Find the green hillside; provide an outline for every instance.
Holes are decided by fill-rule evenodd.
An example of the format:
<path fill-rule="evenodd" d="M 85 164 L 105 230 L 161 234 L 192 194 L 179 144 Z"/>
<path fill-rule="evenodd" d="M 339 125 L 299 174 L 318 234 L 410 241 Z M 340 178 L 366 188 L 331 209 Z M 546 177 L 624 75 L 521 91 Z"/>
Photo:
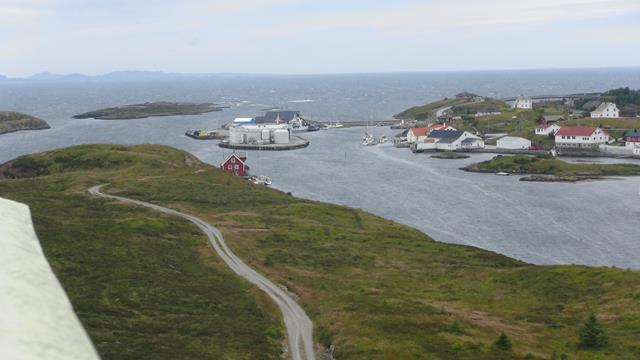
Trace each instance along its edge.
<path fill-rule="evenodd" d="M 254 359 L 279 357 L 284 332 L 276 310 L 259 292 L 230 273 L 208 247 L 204 237 L 188 222 L 112 201 L 88 197 L 85 190 L 93 184 L 110 183 L 105 191 L 190 212 L 220 227 L 232 249 L 247 262 L 295 294 L 313 321 L 318 344 L 335 346 L 335 359 L 524 359 L 548 358 L 566 353 L 570 359 L 636 359 L 640 357 L 640 272 L 617 269 L 576 266 L 535 266 L 472 247 L 439 243 L 418 231 L 355 209 L 305 200 L 252 184 L 197 161 L 186 153 L 165 146 L 133 146 L 87 145 L 23 157 L 0 168 L 0 173 L 10 177 L 33 177 L 0 181 L 0 196 L 29 203 L 43 248 L 103 359 L 141 358 L 158 359 Z M 579 336 L 583 324 L 594 311 L 609 340 L 599 348 L 580 347 Z M 508 336 L 514 348 L 494 344 L 502 331 Z"/>

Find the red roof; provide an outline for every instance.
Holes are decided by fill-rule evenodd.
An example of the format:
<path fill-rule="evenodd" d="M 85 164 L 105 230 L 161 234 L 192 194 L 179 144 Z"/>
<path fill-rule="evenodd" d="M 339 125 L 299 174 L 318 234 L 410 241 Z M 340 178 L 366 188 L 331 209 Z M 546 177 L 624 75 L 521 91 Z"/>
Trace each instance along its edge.
<path fill-rule="evenodd" d="M 415 136 L 426 136 L 428 131 L 430 131 L 430 129 L 428 128 L 412 128 L 411 130 Z"/>
<path fill-rule="evenodd" d="M 595 132 L 597 128 L 595 127 L 563 127 L 554 135 L 559 136 L 590 136 Z"/>

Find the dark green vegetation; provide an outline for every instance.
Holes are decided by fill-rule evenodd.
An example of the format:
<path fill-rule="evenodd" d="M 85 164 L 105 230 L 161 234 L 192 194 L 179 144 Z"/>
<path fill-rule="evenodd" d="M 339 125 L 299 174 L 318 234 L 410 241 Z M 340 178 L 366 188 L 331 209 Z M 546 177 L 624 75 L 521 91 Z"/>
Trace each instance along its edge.
<path fill-rule="evenodd" d="M 624 88 L 619 88 L 610 90 L 597 97 L 581 99 L 576 102 L 576 108 L 587 111 L 591 111 L 595 109 L 599 103 L 604 101 L 609 102 L 614 102 L 621 111 L 621 116 L 632 116 L 635 114 L 640 112 L 640 90 L 634 90 L 626 87 Z"/>
<path fill-rule="evenodd" d="M 593 348 L 591 349 L 601 348 L 607 345 L 608 339 L 603 328 L 597 319 L 596 315 L 592 313 L 583 327 L 580 332 L 579 345 L 584 348 Z"/>
<path fill-rule="evenodd" d="M 42 120 L 32 116 L 16 112 L 4 111 L 0 111 L 0 134 L 23 130 L 32 130 L 49 129 L 50 127 L 46 122 Z"/>
<path fill-rule="evenodd" d="M 525 174 L 543 174 L 563 176 L 608 176 L 640 175 L 640 165 L 632 164 L 599 164 L 577 163 L 568 163 L 558 159 L 546 156 L 533 156 L 523 155 L 507 156 L 497 155 L 493 159 L 470 165 L 464 170 L 482 172 L 501 172 Z"/>
<path fill-rule="evenodd" d="M 73 116 L 75 119 L 83 119 L 92 118 L 106 120 L 135 119 L 159 116 L 190 115 L 194 115 L 216 111 L 221 111 L 221 108 L 217 107 L 210 103 L 167 102 L 148 102 L 143 104 L 137 104 L 114 107 L 92 111 Z"/>
<path fill-rule="evenodd" d="M 314 322 L 317 343 L 336 346 L 336 359 L 494 359 L 550 358 L 553 353 L 568 354 L 571 359 L 638 359 L 640 352 L 637 335 L 640 331 L 640 274 L 634 271 L 578 266 L 534 266 L 476 248 L 435 242 L 423 233 L 356 209 L 298 199 L 274 190 L 254 185 L 201 163 L 179 150 L 158 146 L 82 146 L 24 157 L 6 167 L 15 176 L 41 175 L 37 178 L 0 181 L 0 195 L 32 205 L 37 230 L 46 252 L 101 353 L 113 351 L 111 358 L 139 358 L 126 352 L 154 351 L 154 358 L 175 358 L 175 351 L 193 348 L 159 340 L 161 334 L 171 334 L 187 343 L 206 344 L 228 354 L 217 358 L 255 358 L 277 353 L 278 328 L 260 294 L 231 276 L 205 246 L 203 237 L 189 224 L 148 211 L 86 196 L 87 186 L 110 182 L 105 191 L 190 212 L 220 227 L 232 249 L 244 260 L 296 294 Z M 579 333 L 590 312 L 596 312 L 609 340 L 606 346 L 595 349 L 579 347 Z M 494 345 L 502 331 L 510 338 L 511 350 L 501 350 Z M 207 291 L 221 282 L 234 291 Z M 136 331 L 120 333 L 136 320 L 142 321 Z M 171 251 L 161 252 L 155 247 L 171 245 Z M 140 310 L 152 305 L 151 315 Z M 229 321 L 228 313 L 234 312 L 237 319 Z M 181 316 L 166 316 L 187 309 Z M 173 257 L 184 252 L 191 255 L 181 258 Z M 166 302 L 148 303 L 158 297 Z M 179 322 L 187 317 L 189 326 Z"/>

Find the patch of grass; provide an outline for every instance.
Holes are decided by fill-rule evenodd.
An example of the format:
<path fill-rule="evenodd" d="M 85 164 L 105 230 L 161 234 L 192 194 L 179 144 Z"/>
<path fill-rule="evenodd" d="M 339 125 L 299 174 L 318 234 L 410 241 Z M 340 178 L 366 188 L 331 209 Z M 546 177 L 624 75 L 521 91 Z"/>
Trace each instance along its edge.
<path fill-rule="evenodd" d="M 220 227 L 233 250 L 245 261 L 296 294 L 314 322 L 317 343 L 335 346 L 336 359 L 522 359 L 528 352 L 539 358 L 548 358 L 554 353 L 567 353 L 571 359 L 634 359 L 640 357 L 637 335 L 640 331 L 640 273 L 634 271 L 576 266 L 533 266 L 501 255 L 471 247 L 438 243 L 416 230 L 358 210 L 294 198 L 278 191 L 252 185 L 199 162 L 190 167 L 184 160 L 186 153 L 165 147 L 143 146 L 126 148 L 133 161 L 115 166 L 104 166 L 89 170 L 67 163 L 64 172 L 30 180 L 0 181 L 0 195 L 26 202 L 34 207 L 34 217 L 41 238 L 56 239 L 49 231 L 69 231 L 69 244 L 63 246 L 43 240 L 49 259 L 75 269 L 72 276 L 60 271 L 61 265 L 55 266 L 77 309 L 85 301 L 100 311 L 84 306 L 80 316 L 87 326 L 87 318 L 111 315 L 100 306 L 99 298 L 81 296 L 85 287 L 91 287 L 103 274 L 84 270 L 103 258 L 122 275 L 127 267 L 107 259 L 112 256 L 125 261 L 128 247 L 111 248 L 105 240 L 102 251 L 93 250 L 97 245 L 78 247 L 78 238 L 91 245 L 93 238 L 112 239 L 123 238 L 138 242 L 148 238 L 163 239 L 157 246 L 176 243 L 174 238 L 186 240 L 177 244 L 187 247 L 200 238 L 194 228 L 177 219 L 171 219 L 146 211 L 89 198 L 79 192 L 96 183 L 111 183 L 107 191 L 193 213 Z M 237 309 L 237 316 L 251 316 L 264 319 L 260 328 L 252 328 L 253 340 L 267 348 L 279 337 L 268 335 L 273 327 L 256 292 L 239 282 L 237 297 L 248 304 L 246 309 Z M 578 348 L 578 336 L 587 316 L 594 311 L 609 338 L 607 346 L 595 351 Z M 154 293 L 155 286 L 135 285 L 135 276 L 118 276 L 119 282 L 97 282 L 131 304 Z M 93 338 L 104 336 L 113 342 L 115 331 L 130 322 L 126 316 L 88 328 Z M 225 328 L 230 333 L 222 339 L 254 354 L 249 337 L 237 339 L 237 330 L 253 319 L 242 318 Z M 143 332 L 131 334 L 134 349 L 162 346 L 152 335 Z M 155 252 L 147 270 L 159 269 L 171 275 L 164 256 Z M 155 308 L 159 326 L 171 326 L 173 321 L 162 314 L 177 310 L 168 305 Z M 511 353 L 494 348 L 493 344 L 503 331 L 514 344 Z M 207 293 L 209 301 L 231 301 L 224 291 Z M 200 285 L 210 283 L 199 278 L 213 275 L 199 273 L 188 278 Z M 225 272 L 213 258 L 209 258 L 211 272 Z M 190 261 L 174 259 L 180 271 L 190 268 Z M 194 301 L 190 311 L 215 308 Z M 67 212 L 67 198 L 71 206 L 79 206 L 79 212 Z M 106 149 L 86 147 L 83 152 L 102 152 Z M 58 209 L 63 215 L 49 215 L 47 209 Z M 110 219 L 106 228 L 99 223 L 102 218 Z M 136 297 L 128 294 L 139 286 Z M 84 220 L 85 212 L 96 220 Z M 92 260 L 96 253 L 107 255 Z M 55 160 L 57 151 L 47 155 Z M 223 281 L 235 281 L 231 275 Z"/>
<path fill-rule="evenodd" d="M 499 155 L 490 160 L 470 165 L 467 169 L 473 171 L 502 172 L 530 174 L 544 174 L 564 176 L 583 176 L 630 175 L 640 175 L 640 166 L 635 164 L 599 164 L 577 163 L 568 163 L 555 158 L 523 155 L 507 156 Z"/>

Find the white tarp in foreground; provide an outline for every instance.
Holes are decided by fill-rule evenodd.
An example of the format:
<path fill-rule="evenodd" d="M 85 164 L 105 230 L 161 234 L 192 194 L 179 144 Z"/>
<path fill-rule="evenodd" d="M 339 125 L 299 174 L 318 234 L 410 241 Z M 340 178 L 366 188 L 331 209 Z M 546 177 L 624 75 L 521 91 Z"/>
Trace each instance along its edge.
<path fill-rule="evenodd" d="M 23 204 L 0 198 L 0 359 L 23 360 L 74 360 L 78 359 L 97 360 L 98 356 L 90 340 L 79 322 L 65 293 L 46 260 L 32 225 L 29 208 Z"/>

